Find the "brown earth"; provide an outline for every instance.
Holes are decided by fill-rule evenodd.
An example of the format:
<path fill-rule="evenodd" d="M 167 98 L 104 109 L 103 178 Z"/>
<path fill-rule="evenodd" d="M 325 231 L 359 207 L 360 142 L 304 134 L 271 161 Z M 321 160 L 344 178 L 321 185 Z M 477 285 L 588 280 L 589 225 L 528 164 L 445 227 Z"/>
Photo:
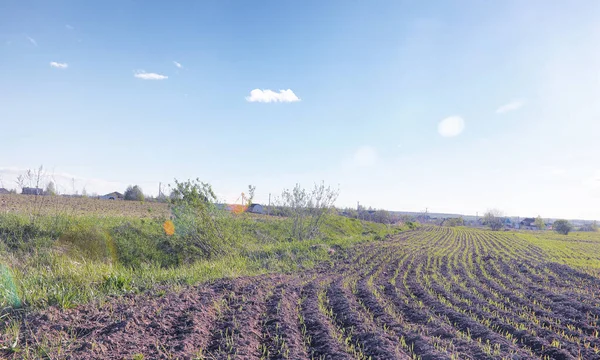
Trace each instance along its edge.
<path fill-rule="evenodd" d="M 157 217 L 167 217 L 169 213 L 168 205 L 164 203 L 115 200 L 103 200 L 91 197 L 42 196 L 24 195 L 8 194 L 10 195 L 0 195 L 0 213 L 15 213 L 28 214 L 32 213 L 54 215 L 58 214 L 73 215 L 87 215 L 125 217 L 152 218 Z"/>
<path fill-rule="evenodd" d="M 600 294 L 600 280 L 563 265 L 547 263 L 538 249 L 519 243 L 507 235 L 480 231 L 427 228 L 403 234 L 391 240 L 359 246 L 332 265 L 324 265 L 315 270 L 286 275 L 281 274 L 221 280 L 173 292 L 159 288 L 142 295 L 115 298 L 103 303 L 87 304 L 68 310 L 49 309 L 24 316 L 21 320 L 20 352 L 5 351 L 2 355 L 10 359 L 47 356 L 52 359 L 420 359 L 600 359 L 600 297 L 589 294 Z M 521 254 L 515 259 L 515 249 Z"/>

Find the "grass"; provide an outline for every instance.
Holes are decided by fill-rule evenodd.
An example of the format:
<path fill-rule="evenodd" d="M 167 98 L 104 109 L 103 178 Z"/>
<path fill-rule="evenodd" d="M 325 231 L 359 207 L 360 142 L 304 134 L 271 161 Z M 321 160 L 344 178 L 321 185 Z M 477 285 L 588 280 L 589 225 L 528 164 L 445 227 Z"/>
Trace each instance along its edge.
<path fill-rule="evenodd" d="M 263 216 L 231 215 L 226 218 L 228 232 L 234 235 L 227 243 L 221 244 L 223 250 L 217 255 L 190 259 L 180 256 L 187 248 L 177 246 L 174 237 L 167 236 L 162 229 L 163 217 L 141 218 L 117 216 L 81 215 L 39 215 L 33 222 L 27 215 L 11 214 L 0 214 L 0 308 L 25 306 L 31 310 L 53 306 L 69 308 L 81 303 L 103 299 L 107 296 L 148 290 L 160 285 L 175 288 L 227 277 L 249 276 L 273 272 L 292 272 L 313 267 L 317 263 L 330 261 L 336 251 L 340 251 L 360 242 L 377 240 L 402 229 L 332 215 L 323 226 L 321 236 L 311 240 L 299 241 L 289 238 L 285 219 Z"/>
<path fill-rule="evenodd" d="M 550 231 L 543 231 L 539 232 L 518 232 L 517 236 L 527 242 L 540 248 L 547 256 L 549 261 L 555 262 L 575 267 L 583 271 L 600 274 L 600 232 L 572 232 L 568 235 L 563 235 Z"/>

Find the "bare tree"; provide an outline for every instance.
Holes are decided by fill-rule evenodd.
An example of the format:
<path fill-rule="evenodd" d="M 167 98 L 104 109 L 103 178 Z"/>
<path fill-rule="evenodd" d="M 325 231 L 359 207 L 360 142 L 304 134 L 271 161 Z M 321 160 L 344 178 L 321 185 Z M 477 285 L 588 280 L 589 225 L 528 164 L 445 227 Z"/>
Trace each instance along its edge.
<path fill-rule="evenodd" d="M 289 210 L 290 228 L 290 233 L 291 237 L 301 240 L 312 238 L 317 235 L 324 220 L 331 211 L 336 200 L 339 194 L 339 190 L 331 188 L 331 186 L 325 186 L 324 181 L 319 184 L 315 184 L 313 190 L 307 190 L 303 188 L 298 184 L 292 189 L 285 189 L 282 193 L 280 201 L 280 206 Z"/>
<path fill-rule="evenodd" d="M 497 231 L 500 230 L 503 226 L 503 214 L 500 210 L 496 209 L 491 209 L 486 212 L 483 219 L 483 224 L 489 226 L 493 231 Z"/>

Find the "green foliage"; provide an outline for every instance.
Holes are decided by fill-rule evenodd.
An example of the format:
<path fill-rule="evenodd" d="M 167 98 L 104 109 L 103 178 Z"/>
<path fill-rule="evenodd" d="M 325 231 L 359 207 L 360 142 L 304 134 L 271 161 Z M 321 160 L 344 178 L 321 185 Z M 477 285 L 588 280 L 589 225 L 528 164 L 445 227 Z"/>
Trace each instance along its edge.
<path fill-rule="evenodd" d="M 0 228 L 12 233 L 12 246 L 8 247 L 3 236 L 0 241 L 0 260 L 4 266 L 1 277 L 0 308 L 13 305 L 18 301 L 37 308 L 52 305 L 68 308 L 80 303 L 99 299 L 106 295 L 143 291 L 157 285 L 177 286 L 226 277 L 245 276 L 277 271 L 293 271 L 309 268 L 320 262 L 329 260 L 333 256 L 330 249 L 341 250 L 360 242 L 381 239 L 400 230 L 394 227 L 337 216 L 327 216 L 321 227 L 320 236 L 302 241 L 289 237 L 289 222 L 279 217 L 258 217 L 245 214 L 235 216 L 216 209 L 215 221 L 228 240 L 219 246 L 220 251 L 208 257 L 203 253 L 193 254 L 193 239 L 185 232 L 173 235 L 168 237 L 161 228 L 165 218 L 141 219 L 81 216 L 67 217 L 42 216 L 32 228 L 26 216 L 0 214 Z M 180 244 L 189 240 L 192 244 Z"/>
<path fill-rule="evenodd" d="M 45 195 L 56 195 L 56 191 L 54 182 L 50 181 L 47 185 L 45 191 Z"/>
<path fill-rule="evenodd" d="M 502 213 L 498 210 L 494 209 L 492 210 L 488 210 L 485 214 L 483 220 L 483 224 L 490 227 L 491 230 L 496 231 L 502 229 L 503 225 L 503 218 Z"/>
<path fill-rule="evenodd" d="M 535 219 L 534 225 L 540 230 L 544 230 L 546 225 L 545 224 L 544 220 L 539 216 Z"/>
<path fill-rule="evenodd" d="M 460 226 L 464 226 L 464 219 L 461 217 L 457 217 L 459 218 L 450 218 L 445 220 L 444 225 L 447 226 L 453 227 Z"/>
<path fill-rule="evenodd" d="M 124 198 L 125 200 L 136 201 L 144 201 L 144 195 L 142 190 L 138 185 L 132 186 L 130 185 L 126 190 L 124 194 Z"/>
<path fill-rule="evenodd" d="M 225 231 L 224 227 L 228 221 L 222 218 L 229 216 L 224 211 L 217 209 L 216 204 L 217 198 L 210 184 L 201 182 L 197 179 L 180 182 L 175 179 L 175 186 L 172 192 L 171 201 L 171 209 L 175 230 L 175 234 L 170 241 L 170 245 L 174 253 L 178 255 L 179 263 L 189 263 L 201 258 L 209 258 L 224 253 L 232 234 Z"/>
<path fill-rule="evenodd" d="M 595 220 L 590 223 L 587 223 L 582 226 L 581 225 L 580 231 L 593 232 L 597 232 L 598 230 L 597 220 L 596 222 Z"/>
<path fill-rule="evenodd" d="M 116 250 L 114 242 L 109 233 L 104 229 L 97 225 L 83 222 L 79 222 L 74 224 L 60 236 L 56 244 L 59 250 L 66 252 L 70 256 L 76 258 L 80 257 L 86 260 L 110 262 L 116 260 Z"/>
<path fill-rule="evenodd" d="M 560 219 L 561 220 L 556 220 L 553 225 L 553 229 L 557 232 L 564 235 L 568 235 L 568 233 L 572 230 L 572 226 L 568 220 Z"/>

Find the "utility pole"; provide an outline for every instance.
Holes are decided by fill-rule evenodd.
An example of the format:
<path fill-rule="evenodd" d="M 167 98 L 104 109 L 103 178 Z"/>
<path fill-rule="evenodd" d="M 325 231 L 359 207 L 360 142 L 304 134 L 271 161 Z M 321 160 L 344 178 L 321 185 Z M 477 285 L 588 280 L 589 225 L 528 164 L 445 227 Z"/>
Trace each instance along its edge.
<path fill-rule="evenodd" d="M 268 217 L 270 214 L 271 198 L 271 193 L 269 193 L 269 198 L 267 212 Z"/>

